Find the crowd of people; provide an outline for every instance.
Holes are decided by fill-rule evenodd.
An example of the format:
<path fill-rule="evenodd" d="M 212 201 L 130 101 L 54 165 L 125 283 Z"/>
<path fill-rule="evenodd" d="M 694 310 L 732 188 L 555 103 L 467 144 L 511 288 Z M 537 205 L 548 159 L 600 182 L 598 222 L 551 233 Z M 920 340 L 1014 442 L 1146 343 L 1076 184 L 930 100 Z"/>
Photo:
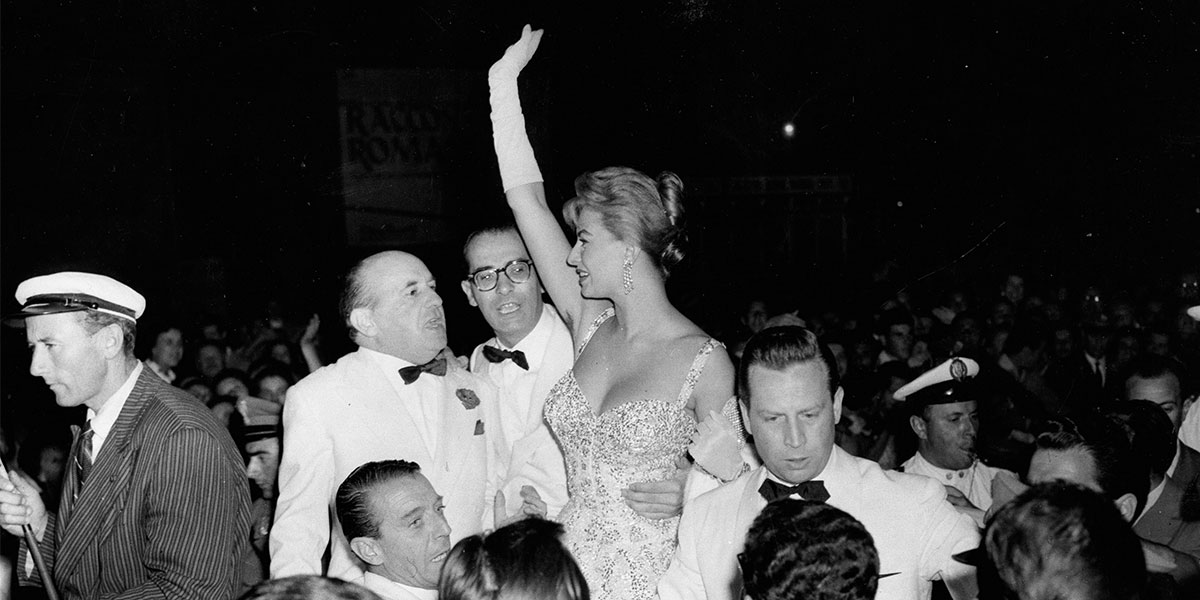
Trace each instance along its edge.
<path fill-rule="evenodd" d="M 1195 272 L 1181 274 L 1171 289 L 1111 295 L 1104 289 L 1039 286 L 1035 274 L 1008 274 L 979 296 L 967 285 L 921 300 L 902 291 L 865 313 L 829 307 L 804 312 L 751 297 L 728 325 L 703 328 L 674 306 L 665 289 L 671 270 L 683 257 L 683 182 L 671 172 L 652 177 L 624 167 L 581 174 L 563 212 L 573 244 L 552 214 L 522 116 L 517 81 L 541 41 L 528 27 L 488 73 L 494 141 L 506 199 L 515 219 L 476 230 L 464 240 L 461 298 L 413 254 L 389 250 L 366 257 L 348 271 L 338 311 L 356 350 L 324 365 L 321 340 L 339 325 L 289 321 L 277 306 L 249 327 L 140 321 L 148 300 L 128 286 L 102 274 L 64 272 L 31 278 L 16 289 L 20 310 L 5 319 L 24 328 L 32 352 L 30 372 L 47 383 L 60 407 L 86 406 L 86 420 L 66 431 L 6 432 L 16 459 L 0 481 L 0 523 L 13 542 L 1 565 L 21 596 L 210 598 L 559 599 L 1008 598 L 1154 598 L 1195 597 L 1200 584 L 1200 410 L 1193 410 L 1200 359 L 1200 283 Z M 494 335 L 461 356 L 447 347 L 444 301 L 477 307 Z"/>

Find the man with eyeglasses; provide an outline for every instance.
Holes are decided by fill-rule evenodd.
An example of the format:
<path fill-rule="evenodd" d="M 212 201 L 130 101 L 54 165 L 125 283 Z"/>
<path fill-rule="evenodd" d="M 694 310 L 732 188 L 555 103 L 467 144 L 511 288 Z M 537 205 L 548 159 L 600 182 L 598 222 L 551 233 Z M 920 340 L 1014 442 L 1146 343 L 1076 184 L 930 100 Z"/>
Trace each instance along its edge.
<path fill-rule="evenodd" d="M 555 516 L 567 501 L 566 477 L 563 457 L 541 416 L 547 393 L 572 366 L 573 356 L 570 332 L 554 308 L 543 302 L 541 284 L 534 265 L 514 224 L 509 223 L 477 230 L 468 237 L 463 249 L 468 275 L 460 284 L 469 304 L 478 308 L 495 335 L 475 348 L 470 361 L 472 371 L 489 379 L 500 391 L 500 425 L 510 454 L 501 457 L 501 489 L 512 512 L 521 501 L 519 491 L 523 485 L 533 486 L 546 503 L 549 516 Z"/>

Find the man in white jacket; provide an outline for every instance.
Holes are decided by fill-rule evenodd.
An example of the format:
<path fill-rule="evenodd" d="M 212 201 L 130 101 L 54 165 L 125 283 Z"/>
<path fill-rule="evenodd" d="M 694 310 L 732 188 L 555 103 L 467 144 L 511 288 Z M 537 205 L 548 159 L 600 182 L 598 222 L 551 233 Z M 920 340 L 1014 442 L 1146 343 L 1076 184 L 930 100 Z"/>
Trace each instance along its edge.
<path fill-rule="evenodd" d="M 795 326 L 765 329 L 748 342 L 737 374 L 743 420 L 764 465 L 686 505 L 679 529 L 679 546 L 674 560 L 658 587 L 662 599 L 740 600 L 744 596 L 737 560 L 751 523 L 768 502 L 786 497 L 825 501 L 860 520 L 874 539 L 879 556 L 878 598 L 927 599 L 934 580 L 944 580 L 955 599 L 975 598 L 976 588 L 974 568 L 955 561 L 951 555 L 977 547 L 980 537 L 973 521 L 948 504 L 944 487 L 925 477 L 883 471 L 876 463 L 854 457 L 834 446 L 834 427 L 840 417 L 843 395 L 833 357 L 812 332 Z"/>

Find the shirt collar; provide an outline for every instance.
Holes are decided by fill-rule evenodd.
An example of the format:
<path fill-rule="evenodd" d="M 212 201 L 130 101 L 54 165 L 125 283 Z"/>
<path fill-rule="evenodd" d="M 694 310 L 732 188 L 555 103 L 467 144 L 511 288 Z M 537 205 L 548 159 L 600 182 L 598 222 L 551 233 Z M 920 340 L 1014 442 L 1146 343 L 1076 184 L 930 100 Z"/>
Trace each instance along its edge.
<path fill-rule="evenodd" d="M 87 411 L 87 418 L 94 433 L 95 438 L 102 440 L 106 439 L 135 385 L 138 378 L 143 370 L 143 365 L 140 360 L 120 388 L 102 404 L 99 411 L 94 411 L 90 407 Z"/>
<path fill-rule="evenodd" d="M 364 573 L 363 583 L 364 587 L 382 594 L 387 598 L 406 598 L 410 596 L 423 600 L 435 600 L 437 596 L 437 590 L 412 587 L 386 578 L 370 571 Z M 388 592 L 404 592 L 407 596 L 397 596 Z"/>
<path fill-rule="evenodd" d="M 530 366 L 540 365 L 544 356 L 548 342 L 554 327 L 554 321 L 559 318 L 556 310 L 548 304 L 543 304 L 543 310 L 538 322 L 530 332 L 512 348 L 508 348 L 497 338 L 492 339 L 490 345 L 505 350 L 512 350 L 521 351 L 525 356 Z"/>
<path fill-rule="evenodd" d="M 919 451 L 914 454 L 914 467 L 934 472 L 940 475 L 947 475 L 960 477 L 964 477 L 968 474 L 975 463 L 964 469 L 948 469 L 936 466 L 930 462 Z"/>

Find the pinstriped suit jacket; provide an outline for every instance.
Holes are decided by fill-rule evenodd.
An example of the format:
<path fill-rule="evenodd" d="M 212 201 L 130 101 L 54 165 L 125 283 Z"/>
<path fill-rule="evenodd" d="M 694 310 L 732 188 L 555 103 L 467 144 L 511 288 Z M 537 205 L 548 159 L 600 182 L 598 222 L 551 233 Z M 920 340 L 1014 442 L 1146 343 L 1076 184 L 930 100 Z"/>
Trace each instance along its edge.
<path fill-rule="evenodd" d="M 249 539 L 249 489 L 244 464 L 229 435 L 205 407 L 184 392 L 161 381 L 150 369 L 143 370 L 97 457 L 87 481 L 74 501 L 71 495 L 78 485 L 74 469 L 68 469 L 58 512 L 40 545 L 63 598 L 114 598 L 228 599 L 235 596 L 239 570 Z M 78 434 L 71 450 L 73 457 Z"/>

